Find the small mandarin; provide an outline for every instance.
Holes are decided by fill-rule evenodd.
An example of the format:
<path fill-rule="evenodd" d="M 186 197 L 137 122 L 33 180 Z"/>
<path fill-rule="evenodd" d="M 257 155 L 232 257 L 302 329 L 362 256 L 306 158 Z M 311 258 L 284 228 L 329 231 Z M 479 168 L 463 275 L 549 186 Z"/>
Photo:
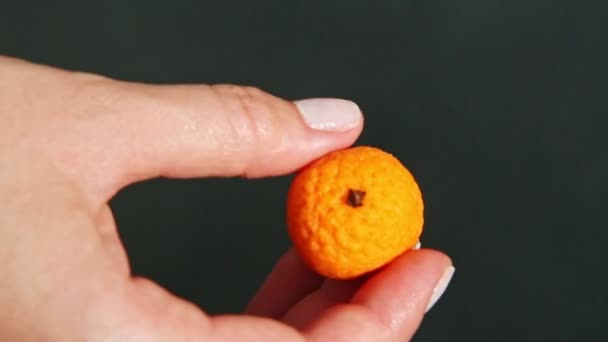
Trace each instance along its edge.
<path fill-rule="evenodd" d="M 357 277 L 380 268 L 405 251 L 415 246 L 422 232 L 424 207 L 421 192 L 415 179 L 402 163 L 391 154 L 378 148 L 367 146 L 358 146 L 332 152 L 312 162 L 297 173 L 290 186 L 287 198 L 287 229 L 295 249 L 307 265 L 321 275 L 335 279 L 348 279 Z"/>

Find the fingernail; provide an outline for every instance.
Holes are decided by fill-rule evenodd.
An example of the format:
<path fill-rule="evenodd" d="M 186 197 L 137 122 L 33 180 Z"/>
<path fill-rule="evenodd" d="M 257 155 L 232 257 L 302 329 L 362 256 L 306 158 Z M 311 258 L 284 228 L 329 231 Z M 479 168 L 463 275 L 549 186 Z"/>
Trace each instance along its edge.
<path fill-rule="evenodd" d="M 455 269 L 453 266 L 448 266 L 450 267 L 446 268 L 437 284 L 434 289 L 431 297 L 426 309 L 425 313 L 429 311 L 441 297 L 447 288 L 454 273 Z"/>
<path fill-rule="evenodd" d="M 417 250 L 421 248 L 421 243 L 419 240 L 413 248 L 415 250 Z"/>
<path fill-rule="evenodd" d="M 317 99 L 311 99 L 299 100 L 294 102 L 301 114 L 305 122 L 313 129 L 328 131 L 345 131 L 356 127 L 360 122 L 362 118 L 362 114 L 358 105 L 351 101 L 340 99 L 326 98 L 319 98 Z"/>

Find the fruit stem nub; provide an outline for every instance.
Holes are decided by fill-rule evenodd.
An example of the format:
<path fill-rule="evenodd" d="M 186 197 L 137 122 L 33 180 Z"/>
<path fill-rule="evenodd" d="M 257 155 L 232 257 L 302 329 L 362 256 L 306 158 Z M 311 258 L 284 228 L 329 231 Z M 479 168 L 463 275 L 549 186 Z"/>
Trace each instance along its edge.
<path fill-rule="evenodd" d="M 347 203 L 352 207 L 359 207 L 363 205 L 363 199 L 366 193 L 364 191 L 352 189 L 348 189 Z"/>

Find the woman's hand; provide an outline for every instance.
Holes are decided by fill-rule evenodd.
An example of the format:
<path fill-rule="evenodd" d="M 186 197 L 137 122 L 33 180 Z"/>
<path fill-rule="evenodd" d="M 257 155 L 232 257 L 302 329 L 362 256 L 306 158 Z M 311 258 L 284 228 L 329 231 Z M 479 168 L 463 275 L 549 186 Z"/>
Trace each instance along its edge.
<path fill-rule="evenodd" d="M 192 304 L 174 296 L 147 279 L 133 277 L 108 204 L 115 192 L 131 183 L 160 176 L 180 178 L 218 176 L 266 177 L 290 173 L 327 152 L 353 144 L 363 128 L 363 118 L 356 104 L 341 100 L 308 100 L 291 103 L 253 88 L 228 85 L 186 85 L 164 86 L 122 82 L 95 75 L 67 71 L 0 56 L 0 341 L 405 341 L 413 335 L 428 308 L 441 294 L 452 272 L 450 258 L 433 250 L 409 251 L 369 279 L 345 282 L 322 279 L 302 265 L 296 254 L 291 250 L 280 260 L 244 314 L 211 317 Z"/>

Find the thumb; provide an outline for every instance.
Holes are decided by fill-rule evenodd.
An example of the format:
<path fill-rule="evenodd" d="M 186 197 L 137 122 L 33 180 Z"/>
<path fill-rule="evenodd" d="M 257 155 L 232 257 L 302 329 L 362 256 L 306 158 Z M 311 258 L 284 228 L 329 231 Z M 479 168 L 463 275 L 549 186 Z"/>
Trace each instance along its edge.
<path fill-rule="evenodd" d="M 95 181 L 97 190 L 101 189 L 106 199 L 123 186 L 133 182 L 159 176 L 174 177 L 233 176 L 258 177 L 279 175 L 292 172 L 314 159 L 330 151 L 351 145 L 362 131 L 363 118 L 358 106 L 350 101 L 338 99 L 313 99 L 291 102 L 274 96 L 256 88 L 232 85 L 149 85 L 110 81 L 112 86 L 92 86 L 88 98 L 103 102 L 100 109 L 88 130 L 89 140 L 73 144 L 87 150 L 88 166 L 104 165 L 104 172 L 90 173 L 99 175 Z M 86 144 L 96 144 L 87 148 Z"/>

